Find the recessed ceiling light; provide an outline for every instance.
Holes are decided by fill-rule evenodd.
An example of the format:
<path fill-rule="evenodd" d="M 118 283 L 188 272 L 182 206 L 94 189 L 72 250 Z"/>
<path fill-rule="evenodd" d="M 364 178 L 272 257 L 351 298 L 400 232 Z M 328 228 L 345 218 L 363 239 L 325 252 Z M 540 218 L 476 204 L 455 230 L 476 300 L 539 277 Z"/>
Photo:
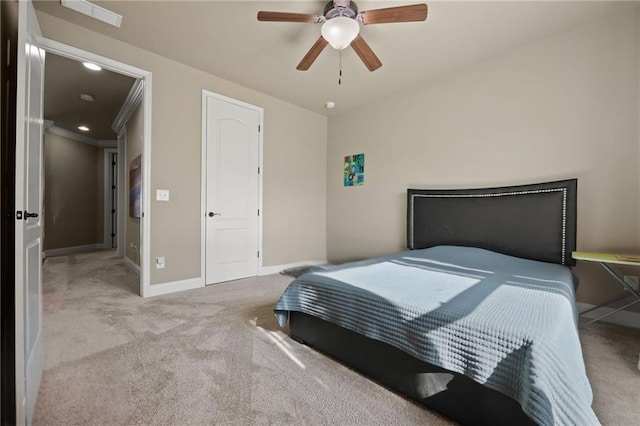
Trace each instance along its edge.
<path fill-rule="evenodd" d="M 83 125 L 77 127 L 78 129 L 79 130 L 84 132 L 88 132 L 90 130 L 87 126 Z"/>
<path fill-rule="evenodd" d="M 325 106 L 327 109 L 331 109 L 335 108 L 335 102 L 331 101 L 327 101 L 329 102 L 326 102 Z"/>
<path fill-rule="evenodd" d="M 84 101 L 91 102 L 93 102 L 95 99 L 93 95 L 84 93 L 81 93 L 80 95 L 80 99 Z"/>
<path fill-rule="evenodd" d="M 103 68 L 96 64 L 88 62 L 83 62 L 83 65 L 87 68 L 94 71 L 98 71 L 103 70 L 101 69 Z"/>

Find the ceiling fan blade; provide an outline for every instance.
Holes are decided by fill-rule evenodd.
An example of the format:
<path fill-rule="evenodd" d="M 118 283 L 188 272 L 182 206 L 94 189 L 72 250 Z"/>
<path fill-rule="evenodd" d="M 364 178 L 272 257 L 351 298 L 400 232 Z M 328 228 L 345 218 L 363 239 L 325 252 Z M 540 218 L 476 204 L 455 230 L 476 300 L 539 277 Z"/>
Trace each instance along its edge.
<path fill-rule="evenodd" d="M 283 22 L 291 22 L 308 23 L 312 22 L 316 19 L 316 15 L 308 14 L 295 13 L 281 12 L 259 11 L 257 15 L 258 21 Z"/>
<path fill-rule="evenodd" d="M 374 71 L 383 66 L 381 62 L 370 47 L 362 37 L 363 36 L 358 35 L 350 44 L 353 49 L 363 62 L 370 71 Z"/>
<path fill-rule="evenodd" d="M 416 5 L 411 5 L 371 10 L 362 12 L 362 22 L 365 24 L 377 24 L 386 23 L 407 22 L 424 21 L 427 17 L 427 4 L 414 4 Z"/>
<path fill-rule="evenodd" d="M 327 45 L 329 43 L 321 36 L 314 44 L 307 53 L 301 61 L 296 68 L 299 70 L 304 71 L 308 70 L 313 63 Z"/>

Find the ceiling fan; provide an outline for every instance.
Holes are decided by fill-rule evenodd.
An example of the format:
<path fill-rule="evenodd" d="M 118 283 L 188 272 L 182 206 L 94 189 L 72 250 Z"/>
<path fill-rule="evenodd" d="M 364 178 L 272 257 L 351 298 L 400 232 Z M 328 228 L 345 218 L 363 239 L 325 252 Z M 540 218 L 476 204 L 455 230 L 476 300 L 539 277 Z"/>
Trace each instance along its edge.
<path fill-rule="evenodd" d="M 340 51 L 351 46 L 369 70 L 374 71 L 381 67 L 382 63 L 370 47 L 359 33 L 360 24 L 366 25 L 388 23 L 424 21 L 427 16 L 427 4 L 419 4 L 378 9 L 359 12 L 355 2 L 347 0 L 333 0 L 326 4 L 322 15 L 281 12 L 259 11 L 257 15 L 257 21 L 309 23 L 323 23 L 321 35 L 301 61 L 296 68 L 302 71 L 308 70 L 316 59 L 328 44 Z"/>

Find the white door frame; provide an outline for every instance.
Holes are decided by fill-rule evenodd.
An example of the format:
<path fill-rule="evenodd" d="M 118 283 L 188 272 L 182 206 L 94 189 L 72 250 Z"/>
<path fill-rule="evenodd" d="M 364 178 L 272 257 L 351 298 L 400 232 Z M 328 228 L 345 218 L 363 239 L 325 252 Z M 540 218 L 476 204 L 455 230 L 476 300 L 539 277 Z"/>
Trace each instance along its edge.
<path fill-rule="evenodd" d="M 81 62 L 88 61 L 95 63 L 108 70 L 144 81 L 144 92 L 142 102 L 144 113 L 144 122 L 142 152 L 142 205 L 140 257 L 141 261 L 140 286 L 140 296 L 145 297 L 150 293 L 150 204 L 151 196 L 150 167 L 151 143 L 152 72 L 148 71 L 87 51 L 49 39 L 42 37 L 37 37 L 39 46 L 48 52 Z"/>
<path fill-rule="evenodd" d="M 207 187 L 206 183 L 207 165 L 207 158 L 206 154 L 207 148 L 206 126 L 207 122 L 206 110 L 207 98 L 211 97 L 256 111 L 259 115 L 259 121 L 260 131 L 258 132 L 259 142 L 259 159 L 258 163 L 260 172 L 258 178 L 258 206 L 260 213 L 258 220 L 258 249 L 260 253 L 258 260 L 258 275 L 261 272 L 263 263 L 263 174 L 263 150 L 264 112 L 263 108 L 259 107 L 203 89 L 202 94 L 202 154 L 201 177 L 201 278 L 204 286 L 206 283 L 206 203 Z"/>

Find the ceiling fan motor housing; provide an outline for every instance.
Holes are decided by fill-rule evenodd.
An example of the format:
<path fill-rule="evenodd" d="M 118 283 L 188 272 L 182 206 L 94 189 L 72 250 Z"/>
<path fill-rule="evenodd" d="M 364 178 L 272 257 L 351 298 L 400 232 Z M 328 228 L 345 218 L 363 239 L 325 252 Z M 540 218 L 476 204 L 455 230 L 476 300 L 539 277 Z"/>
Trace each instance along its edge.
<path fill-rule="evenodd" d="M 356 4 L 352 1 L 329 1 L 325 6 L 323 14 L 326 20 L 328 20 L 340 16 L 356 19 L 358 13 L 358 9 Z"/>

